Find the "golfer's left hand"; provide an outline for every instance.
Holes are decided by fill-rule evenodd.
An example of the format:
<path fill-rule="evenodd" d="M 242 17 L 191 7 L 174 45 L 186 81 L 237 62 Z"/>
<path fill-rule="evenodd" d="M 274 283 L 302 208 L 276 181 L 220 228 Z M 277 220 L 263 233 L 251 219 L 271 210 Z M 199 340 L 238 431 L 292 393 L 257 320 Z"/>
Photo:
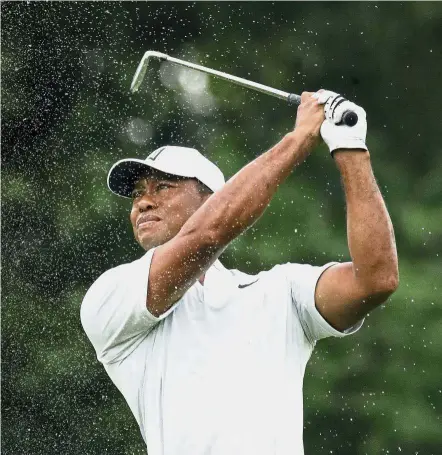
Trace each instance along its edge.
<path fill-rule="evenodd" d="M 323 139 L 329 147 L 330 153 L 338 149 L 353 149 L 368 150 L 365 143 L 367 130 L 366 112 L 363 108 L 347 100 L 340 95 L 334 92 L 326 90 L 322 90 L 311 95 L 317 99 L 319 104 L 324 104 L 325 119 L 321 126 L 320 132 Z M 343 115 L 346 110 L 351 110 L 357 113 L 358 117 L 358 123 L 351 127 L 344 124 L 340 124 Z"/>

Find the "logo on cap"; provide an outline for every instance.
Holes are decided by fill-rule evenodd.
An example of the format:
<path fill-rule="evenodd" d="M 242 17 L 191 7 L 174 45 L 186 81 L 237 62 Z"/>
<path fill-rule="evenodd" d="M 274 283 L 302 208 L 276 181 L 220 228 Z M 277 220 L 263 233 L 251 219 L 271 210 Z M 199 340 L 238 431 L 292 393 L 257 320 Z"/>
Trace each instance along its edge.
<path fill-rule="evenodd" d="M 166 148 L 167 147 L 162 147 L 152 152 L 148 157 L 149 160 L 155 161 L 158 157 Z"/>

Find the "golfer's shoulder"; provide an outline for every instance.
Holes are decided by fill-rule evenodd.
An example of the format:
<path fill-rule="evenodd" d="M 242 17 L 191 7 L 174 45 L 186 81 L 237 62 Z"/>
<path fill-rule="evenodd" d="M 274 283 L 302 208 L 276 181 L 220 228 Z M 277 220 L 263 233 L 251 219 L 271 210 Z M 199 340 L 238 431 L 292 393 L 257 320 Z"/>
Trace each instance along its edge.
<path fill-rule="evenodd" d="M 141 257 L 133 261 L 124 263 L 111 268 L 102 273 L 96 279 L 89 288 L 86 293 L 82 304 L 85 305 L 89 302 L 96 302 L 110 297 L 113 295 L 119 295 L 127 293 L 137 283 L 144 285 L 143 277 L 149 269 L 154 249 L 147 252 Z"/>
<path fill-rule="evenodd" d="M 275 265 L 270 269 L 266 272 L 270 280 L 277 280 L 277 279 L 293 281 L 302 281 L 315 274 L 321 267 L 316 266 L 308 263 L 294 262 L 286 262 L 284 263 L 280 263 Z"/>
<path fill-rule="evenodd" d="M 129 263 L 124 263 L 109 269 L 99 275 L 88 289 L 82 302 L 82 306 L 88 305 L 101 300 L 116 290 L 119 286 L 123 286 L 128 280 L 133 270 L 134 264 L 133 262 Z"/>
<path fill-rule="evenodd" d="M 87 327 L 91 325 L 92 321 L 96 320 L 99 314 L 105 315 L 109 301 L 115 300 L 121 292 L 118 292 L 118 288 L 124 283 L 124 277 L 127 276 L 127 264 L 122 264 L 107 270 L 98 277 L 87 290 L 83 298 L 80 309 L 80 315 L 81 321 L 87 333 L 88 333 Z"/>
<path fill-rule="evenodd" d="M 113 287 L 119 282 L 121 278 L 128 273 L 130 269 L 130 263 L 125 263 L 109 269 L 99 275 L 92 284 L 89 289 L 88 292 L 102 288 Z"/>

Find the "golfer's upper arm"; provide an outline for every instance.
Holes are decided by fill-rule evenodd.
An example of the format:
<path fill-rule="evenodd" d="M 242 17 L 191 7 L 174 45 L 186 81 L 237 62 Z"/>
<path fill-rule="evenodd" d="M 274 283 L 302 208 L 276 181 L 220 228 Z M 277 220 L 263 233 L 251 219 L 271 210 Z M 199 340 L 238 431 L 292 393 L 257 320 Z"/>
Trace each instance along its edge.
<path fill-rule="evenodd" d="M 346 263 L 336 264 L 324 271 L 317 283 L 315 291 L 315 305 L 321 315 L 329 324 L 339 331 L 343 331 L 353 326 L 361 320 L 367 314 L 373 309 L 385 301 L 391 293 L 374 293 L 369 289 L 365 288 L 356 278 L 354 272 L 353 265 L 350 261 Z"/>
<path fill-rule="evenodd" d="M 148 285 L 148 275 L 153 251 L 149 251 L 140 259 L 128 264 L 121 265 L 102 274 L 88 290 L 83 300 L 80 312 L 81 321 L 84 329 L 96 351 L 98 359 L 104 363 L 110 363 L 121 360 L 127 356 L 147 333 L 161 320 L 150 313 L 146 307 L 146 297 Z M 167 316 L 166 312 L 163 317 Z"/>

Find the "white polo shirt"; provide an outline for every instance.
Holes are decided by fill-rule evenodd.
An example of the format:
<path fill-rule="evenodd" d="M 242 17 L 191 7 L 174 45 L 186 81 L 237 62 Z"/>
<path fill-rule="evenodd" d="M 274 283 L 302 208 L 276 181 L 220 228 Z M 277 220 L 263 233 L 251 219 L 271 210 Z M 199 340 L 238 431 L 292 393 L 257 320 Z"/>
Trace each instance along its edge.
<path fill-rule="evenodd" d="M 283 264 L 253 276 L 234 270 L 226 270 L 218 260 L 206 273 L 204 286 L 197 281 L 170 310 L 157 319 L 145 308 L 149 270 L 154 248 L 140 259 L 109 270 L 100 276 L 87 292 L 81 308 L 81 320 L 85 331 L 110 377 L 125 398 L 140 427 L 149 455 L 303 455 L 303 403 L 302 390 L 305 367 L 317 340 L 329 336 L 343 336 L 356 331 L 362 323 L 344 333 L 335 330 L 321 317 L 314 304 L 315 285 L 322 272 L 334 263 L 319 267 L 297 264 Z"/>

